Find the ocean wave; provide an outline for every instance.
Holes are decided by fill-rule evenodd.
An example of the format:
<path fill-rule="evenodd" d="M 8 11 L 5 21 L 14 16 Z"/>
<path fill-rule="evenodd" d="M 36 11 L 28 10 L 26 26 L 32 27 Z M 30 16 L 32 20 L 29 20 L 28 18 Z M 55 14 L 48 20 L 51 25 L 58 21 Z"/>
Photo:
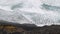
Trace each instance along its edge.
<path fill-rule="evenodd" d="M 10 2 L 7 2 L 8 0 L 4 0 L 4 1 L 1 0 L 1 3 L 0 3 L 0 20 L 10 21 L 9 22 L 16 22 L 16 23 L 24 24 L 24 23 L 36 24 L 37 26 L 43 26 L 43 25 L 51 25 L 51 24 L 57 24 L 60 23 L 60 13 L 56 9 L 58 8 L 58 9 L 60 9 L 59 7 L 54 7 L 52 8 L 52 6 L 47 7 L 48 5 L 47 6 L 43 6 L 43 3 L 41 3 L 41 0 L 38 0 L 38 1 L 37 0 L 10 0 Z M 56 11 L 54 11 L 55 9 Z M 6 1 L 6 2 L 3 2 Z M 6 3 L 4 4 L 4 3 Z M 48 9 L 46 10 L 46 9 Z M 44 4 L 45 5 L 45 4 Z M 47 7 L 47 8 L 46 7 Z M 42 9 L 43 8 L 43 9 Z M 46 9 L 45 8 L 46 8 Z M 45 9 L 45 10 L 44 9 Z"/>

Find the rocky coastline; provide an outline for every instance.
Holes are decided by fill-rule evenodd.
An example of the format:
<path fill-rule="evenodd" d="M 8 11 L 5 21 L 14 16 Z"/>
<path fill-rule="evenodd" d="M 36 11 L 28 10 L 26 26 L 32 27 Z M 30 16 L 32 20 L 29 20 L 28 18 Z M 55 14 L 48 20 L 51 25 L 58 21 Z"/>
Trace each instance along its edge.
<path fill-rule="evenodd" d="M 0 20 L 0 34 L 60 34 L 60 25 L 53 25 L 49 26 L 37 27 L 36 25 L 32 24 L 20 24 L 9 22 L 10 23 L 6 22 L 1 22 Z"/>

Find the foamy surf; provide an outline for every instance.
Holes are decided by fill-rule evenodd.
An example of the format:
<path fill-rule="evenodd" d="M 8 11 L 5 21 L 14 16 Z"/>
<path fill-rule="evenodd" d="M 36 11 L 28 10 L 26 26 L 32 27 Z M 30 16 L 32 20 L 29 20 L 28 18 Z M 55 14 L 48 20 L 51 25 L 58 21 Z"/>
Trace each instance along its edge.
<path fill-rule="evenodd" d="M 0 13 L 0 20 L 5 20 L 6 21 L 18 23 L 22 24 L 27 23 L 32 24 L 36 24 L 38 26 L 50 25 L 55 24 L 59 25 L 60 23 L 60 12 L 58 11 L 54 11 L 50 10 L 42 9 L 42 7 L 45 8 L 41 5 L 43 4 L 42 0 L 9 0 L 13 2 L 8 2 L 6 1 L 8 0 L 4 0 L 7 2 L 2 2 L 4 1 L 0 0 L 2 1 L 0 4 L 0 10 L 1 8 Z M 5 4 L 4 5 L 4 3 L 5 3 Z M 7 5 L 7 3 L 8 3 L 8 4 Z M 51 9 L 51 8 L 50 7 L 50 9 Z"/>

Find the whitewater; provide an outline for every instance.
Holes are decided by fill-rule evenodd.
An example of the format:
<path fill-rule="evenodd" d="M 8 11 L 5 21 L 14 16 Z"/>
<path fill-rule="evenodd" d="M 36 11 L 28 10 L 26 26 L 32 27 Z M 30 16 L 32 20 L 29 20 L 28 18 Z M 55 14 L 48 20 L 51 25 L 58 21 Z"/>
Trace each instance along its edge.
<path fill-rule="evenodd" d="M 13 22 L 13 23 L 19 23 L 19 24 L 34 24 L 38 26 L 44 26 L 44 25 L 52 25 L 52 24 L 55 24 L 55 25 L 60 25 L 60 12 L 59 12 L 60 11 L 60 7 L 59 7 L 60 6 L 59 3 L 57 3 L 58 5 L 55 4 L 54 3 L 52 3 L 53 1 L 49 3 L 49 1 L 47 2 L 47 0 L 46 1 L 45 0 L 0 0 L 0 20 L 3 20 L 3 21 Z M 56 7 L 56 6 L 58 6 Z M 58 1 L 57 2 L 58 2 Z M 53 4 L 54 4 L 54 5 Z"/>

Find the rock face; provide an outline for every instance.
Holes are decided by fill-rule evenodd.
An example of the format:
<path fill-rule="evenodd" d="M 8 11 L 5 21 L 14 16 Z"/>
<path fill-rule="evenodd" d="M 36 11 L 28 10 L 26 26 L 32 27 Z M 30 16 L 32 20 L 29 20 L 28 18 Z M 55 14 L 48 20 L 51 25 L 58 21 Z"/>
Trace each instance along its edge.
<path fill-rule="evenodd" d="M 47 26 L 41 27 L 39 31 L 40 31 L 40 34 L 60 34 L 60 25 L 53 25 L 51 26 Z"/>
<path fill-rule="evenodd" d="M 53 25 L 49 26 L 37 27 L 36 25 L 32 24 L 20 24 L 14 23 L 14 24 L 11 22 L 7 23 L 7 21 L 5 24 L 1 22 L 0 23 L 0 34 L 7 34 L 5 33 L 10 34 L 16 34 L 14 33 L 19 34 L 60 34 L 60 25 Z"/>

